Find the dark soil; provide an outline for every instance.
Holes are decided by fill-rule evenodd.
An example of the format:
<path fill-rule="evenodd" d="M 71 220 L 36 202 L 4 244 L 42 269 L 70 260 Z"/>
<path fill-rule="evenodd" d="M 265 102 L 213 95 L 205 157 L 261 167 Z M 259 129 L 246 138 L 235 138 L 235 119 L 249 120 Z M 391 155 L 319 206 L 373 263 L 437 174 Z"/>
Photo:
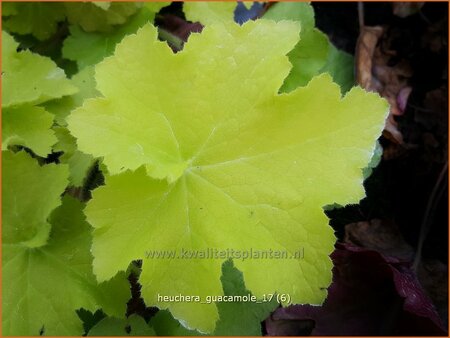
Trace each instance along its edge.
<path fill-rule="evenodd" d="M 404 138 L 407 146 L 396 146 L 397 155 L 391 156 L 385 153 L 382 162 L 365 184 L 368 196 L 360 204 L 329 212 L 331 223 L 337 232 L 339 239 L 343 238 L 344 226 L 349 223 L 377 218 L 392 219 L 399 227 L 406 241 L 415 247 L 419 239 L 420 230 L 430 197 L 439 175 L 447 161 L 448 143 L 448 3 L 425 3 L 421 11 L 403 19 L 393 14 L 392 3 L 364 3 L 364 17 L 365 25 L 372 26 L 379 25 L 386 28 L 391 42 L 390 48 L 397 52 L 390 61 L 393 67 L 403 59 L 408 60 L 412 66 L 413 75 L 409 82 L 412 89 L 404 115 L 396 117 L 398 127 Z M 359 32 L 358 3 L 321 3 L 313 3 L 316 14 L 316 25 L 327 34 L 336 46 L 350 53 L 354 53 Z M 423 253 L 424 257 L 438 259 L 448 264 L 448 179 L 440 183 L 441 196 L 433 205 L 433 209 L 427 221 L 430 226 L 430 232 L 426 238 Z M 385 149 L 390 147 L 392 142 L 382 137 L 380 141 Z M 435 45 L 436 38 L 440 45 Z"/>

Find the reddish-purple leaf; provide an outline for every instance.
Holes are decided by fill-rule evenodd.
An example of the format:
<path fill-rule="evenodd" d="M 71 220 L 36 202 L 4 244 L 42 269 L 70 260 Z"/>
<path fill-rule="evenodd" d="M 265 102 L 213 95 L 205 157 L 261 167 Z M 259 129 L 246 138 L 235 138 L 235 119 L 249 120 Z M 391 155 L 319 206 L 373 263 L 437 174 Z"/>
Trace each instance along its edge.
<path fill-rule="evenodd" d="M 304 333 L 308 323 L 312 323 L 312 335 L 446 335 L 446 331 L 434 307 L 419 282 L 414 272 L 410 269 L 409 264 L 394 257 L 384 256 L 376 251 L 362 248 L 349 244 L 337 244 L 337 248 L 331 256 L 335 266 L 333 271 L 334 277 L 333 282 L 329 289 L 328 298 L 322 306 L 296 305 L 276 310 L 266 322 L 266 328 L 269 335 L 296 335 Z"/>

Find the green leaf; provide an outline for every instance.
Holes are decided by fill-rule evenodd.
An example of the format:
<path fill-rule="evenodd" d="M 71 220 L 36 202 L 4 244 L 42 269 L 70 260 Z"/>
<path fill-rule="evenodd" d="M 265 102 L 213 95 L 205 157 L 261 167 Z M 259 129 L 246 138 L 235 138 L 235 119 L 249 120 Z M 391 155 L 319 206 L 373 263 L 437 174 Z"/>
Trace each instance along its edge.
<path fill-rule="evenodd" d="M 47 2 L 29 1 L 31 2 L 6 3 L 2 3 L 2 9 L 7 11 L 1 15 L 9 17 L 2 19 L 3 28 L 11 32 L 24 35 L 27 34 L 31 34 L 40 40 L 45 40 L 51 37 L 56 32 L 58 22 L 65 20 L 65 11 L 63 3 L 51 3 Z M 5 41 L 3 37 L 1 41 Z"/>
<path fill-rule="evenodd" d="M 87 33 L 77 26 L 72 26 L 69 28 L 71 34 L 64 42 L 62 53 L 64 57 L 77 62 L 79 69 L 82 69 L 87 66 L 96 64 L 114 52 L 116 44 L 120 42 L 127 35 L 135 33 L 140 27 L 149 22 L 153 22 L 155 14 L 160 8 L 154 8 L 154 12 L 146 7 L 143 7 L 140 11 L 130 18 L 128 22 L 122 26 L 116 27 L 113 31 L 105 33 Z"/>
<path fill-rule="evenodd" d="M 280 2 L 271 6 L 264 16 L 264 18 L 277 21 L 284 20 L 291 20 L 300 22 L 301 28 L 300 41 L 296 46 L 289 54 L 289 59 L 293 65 L 293 69 L 286 79 L 281 91 L 284 92 L 289 92 L 300 86 L 304 86 L 316 75 L 321 73 L 321 69 L 325 67 L 329 52 L 329 42 L 327 36 L 319 30 L 315 28 L 314 11 L 312 7 L 309 3 L 299 2 Z"/>
<path fill-rule="evenodd" d="M 220 1 L 216 2 L 204 1 L 194 1 L 190 2 L 183 2 L 183 10 L 185 14 L 186 19 L 193 22 L 199 22 L 205 25 L 207 25 L 219 22 L 229 22 L 234 21 L 234 13 L 237 3 L 233 1 Z"/>
<path fill-rule="evenodd" d="M 1 3 L 2 9 L 2 17 L 7 17 L 9 16 L 18 14 L 17 5 L 17 3 L 15 2 L 3 2 Z"/>
<path fill-rule="evenodd" d="M 67 185 L 68 168 L 64 165 L 51 164 L 40 167 L 37 161 L 24 152 L 13 153 L 8 151 L 2 151 L 2 158 L 3 183 L 2 190 L 3 199 L 2 204 L 2 244 L 6 244 L 38 247 L 46 243 L 50 229 L 50 225 L 47 220 L 52 210 L 61 205 L 60 197 Z"/>
<path fill-rule="evenodd" d="M 321 72 L 328 72 L 332 76 L 334 81 L 339 84 L 343 93 L 345 93 L 351 89 L 355 85 L 354 72 L 354 60 L 353 56 L 343 51 L 339 50 L 330 43 L 330 47 L 327 62 Z"/>
<path fill-rule="evenodd" d="M 135 13 L 138 9 L 137 4 L 133 2 L 111 2 L 107 8 L 94 3 L 88 2 L 71 3 L 69 2 L 64 3 L 69 23 L 81 26 L 80 27 L 87 32 L 107 32 L 113 30 L 113 25 L 120 25 L 126 23 L 129 17 Z"/>
<path fill-rule="evenodd" d="M 203 335 L 196 330 L 190 330 L 186 328 L 177 320 L 173 318 L 169 311 L 165 310 L 159 310 L 156 314 L 150 321 L 150 325 L 155 331 L 157 336 L 198 336 Z"/>
<path fill-rule="evenodd" d="M 270 314 L 278 305 L 275 296 L 270 301 L 258 303 L 252 302 L 222 302 L 217 304 L 219 312 L 219 320 L 213 335 L 217 336 L 224 336 L 228 335 L 243 336 L 261 336 L 261 322 L 267 318 Z M 251 292 L 246 289 L 244 282 L 242 273 L 234 267 L 231 261 L 226 261 L 222 267 L 222 275 L 221 280 L 225 296 L 245 296 Z"/>
<path fill-rule="evenodd" d="M 270 250 L 287 254 L 287 259 L 235 259 L 234 264 L 243 274 L 246 286 L 258 299 L 269 293 L 289 294 L 292 303 L 322 304 L 331 280 L 331 261 L 328 255 L 333 251 L 335 236 L 321 207 L 334 202 L 342 204 L 357 203 L 364 195 L 362 170 L 370 160 L 388 112 L 388 104 L 376 94 L 355 87 L 342 99 L 339 88 L 327 74 L 315 77 L 305 86 L 283 95 L 277 94 L 291 67 L 286 55 L 298 42 L 300 28 L 294 22 L 258 20 L 240 26 L 230 23 L 206 26 L 201 34 L 192 34 L 183 50 L 175 55 L 166 44 L 157 40 L 157 30 L 149 24 L 117 45 L 115 56 L 106 59 L 96 67 L 97 88 L 104 97 L 88 100 L 68 117 L 68 129 L 76 138 L 80 150 L 102 158 L 111 176 L 106 177 L 106 185 L 96 190 L 85 211 L 88 220 L 95 228 L 93 241 L 94 271 L 99 281 L 107 280 L 121 270 L 126 270 L 131 260 L 143 259 L 148 250 L 205 250 L 209 248 L 241 250 Z M 217 306 L 213 304 L 166 302 L 157 295 L 223 295 L 220 280 L 223 259 L 144 259 L 140 279 L 143 297 L 147 305 L 169 310 L 175 318 L 183 320 L 186 326 L 204 332 L 212 332 L 219 317 Z M 306 253 L 301 259 L 294 256 L 300 249 Z"/>
<path fill-rule="evenodd" d="M 110 8 L 111 4 L 111 2 L 92 1 L 92 4 L 106 11 L 107 10 Z"/>
<path fill-rule="evenodd" d="M 314 11 L 313 7 L 308 3 L 280 2 L 270 8 L 263 17 L 267 19 L 272 19 L 276 21 L 283 20 L 291 20 L 300 22 L 302 29 L 300 36 L 300 41 L 289 55 L 290 60 L 293 65 L 292 71 L 287 78 L 281 90 L 287 92 L 291 91 L 297 87 L 307 84 L 313 76 L 326 72 L 330 73 L 334 81 L 341 86 L 341 90 L 344 94 L 354 86 L 354 62 L 352 56 L 335 48 L 329 41 L 325 34 L 315 28 Z"/>
<path fill-rule="evenodd" d="M 66 78 L 63 70 L 57 67 L 51 59 L 27 51 L 17 52 L 18 44 L 9 34 L 2 32 L 2 56 L 3 60 L 2 79 L 3 90 L 2 95 L 2 120 L 3 124 L 2 145 L 2 151 L 11 146 L 21 145 L 30 149 L 37 155 L 44 157 L 51 152 L 51 148 L 57 140 L 51 128 L 53 124 L 53 116 L 42 107 L 32 106 L 53 99 L 72 94 L 77 92 L 77 88 Z"/>
<path fill-rule="evenodd" d="M 150 328 L 143 318 L 136 315 L 132 315 L 126 319 L 121 319 L 113 317 L 108 317 L 103 319 L 97 324 L 89 331 L 88 336 L 154 336 L 155 334 L 152 328 Z"/>
<path fill-rule="evenodd" d="M 99 93 L 96 89 L 96 83 L 94 77 L 94 67 L 86 67 L 71 78 L 71 83 L 79 89 L 79 91 L 73 95 L 46 102 L 45 106 L 48 111 L 55 115 L 55 120 L 58 125 L 63 126 L 67 125 L 66 118 L 72 110 L 82 105 L 85 99 L 99 96 Z"/>
<path fill-rule="evenodd" d="M 71 135 L 67 129 L 63 127 L 56 127 L 54 128 L 58 142 L 54 147 L 54 150 L 58 152 L 63 152 L 59 159 L 61 163 L 68 164 L 69 168 L 69 179 L 70 185 L 77 187 L 83 186 L 89 172 L 95 163 L 94 158 L 90 155 L 78 151 L 75 138 Z"/>
<path fill-rule="evenodd" d="M 15 236 L 15 241 L 3 241 L 2 280 L 2 288 L 9 291 L 3 293 L 2 303 L 3 317 L 3 335 L 19 335 L 24 336 L 39 335 L 41 328 L 45 335 L 81 335 L 83 331 L 82 324 L 75 311 L 81 307 L 92 310 L 102 307 L 109 314 L 119 316 L 125 314 L 125 303 L 130 296 L 126 279 L 123 274 L 117 276 L 109 282 L 97 284 L 91 270 L 92 258 L 90 252 L 91 236 L 89 226 L 85 221 L 82 212 L 83 205 L 73 198 L 66 196 L 63 200 L 62 206 L 55 210 L 50 219 L 52 226 L 51 236 L 47 244 L 38 248 L 31 248 L 18 241 L 21 231 L 27 233 L 29 229 L 25 225 L 3 223 L 3 230 L 10 231 L 11 226 L 19 227 L 19 232 Z M 35 209 L 38 201 L 46 199 L 33 190 L 39 185 L 39 180 L 34 180 L 28 187 L 28 195 L 35 199 L 33 205 Z M 3 210 L 15 210 L 21 214 L 31 213 L 17 205 L 3 205 Z M 25 176 L 21 173 L 15 172 L 18 178 Z M 4 179 L 8 186 L 14 184 Z M 48 192 L 45 190 L 40 194 Z"/>
<path fill-rule="evenodd" d="M 78 316 L 81 320 L 83 323 L 83 327 L 84 331 L 83 335 L 86 335 L 89 330 L 99 322 L 106 317 L 107 317 L 105 313 L 100 309 L 93 312 L 89 311 L 85 309 L 81 308 L 76 311 Z"/>
<path fill-rule="evenodd" d="M 23 104 L 38 104 L 49 100 L 76 93 L 78 89 L 72 85 L 65 75 L 63 70 L 57 67 L 55 63 L 50 59 L 27 51 L 16 52 L 18 45 L 9 34 L 2 32 L 2 84 L 3 88 L 2 95 L 2 108 L 6 108 Z"/>
<path fill-rule="evenodd" d="M 366 168 L 363 169 L 363 175 L 364 179 L 366 179 L 372 175 L 373 169 L 377 167 L 381 161 L 383 153 L 383 149 L 380 143 L 377 141 L 375 150 L 374 151 L 373 155 L 369 163 Z"/>
<path fill-rule="evenodd" d="M 304 33 L 315 28 L 315 24 L 314 11 L 313 7 L 307 2 L 279 2 L 271 6 L 264 15 L 264 19 L 269 19 L 277 21 L 284 20 L 290 20 L 300 22 L 302 31 L 301 33 Z"/>
<path fill-rule="evenodd" d="M 146 8 L 152 12 L 156 14 L 157 13 L 164 7 L 168 6 L 172 3 L 170 1 L 166 2 L 162 1 L 149 1 L 151 2 L 145 1 L 147 2 L 142 2 L 139 4 Z"/>
<path fill-rule="evenodd" d="M 262 336 L 261 323 L 278 305 L 275 297 L 270 301 L 258 303 L 252 302 L 220 302 L 216 303 L 218 308 L 220 317 L 215 330 L 212 334 L 214 336 Z M 161 310 L 151 319 L 150 324 L 155 330 L 158 336 L 189 336 L 200 335 L 199 331 L 188 330 L 172 317 L 168 311 Z M 222 267 L 222 275 L 221 279 L 224 295 L 229 296 L 248 296 L 249 292 L 246 288 L 244 284 L 242 273 L 233 267 L 232 261 L 226 261 Z"/>
<path fill-rule="evenodd" d="M 328 39 L 325 34 L 316 29 L 314 29 L 302 34 L 300 42 L 289 54 L 289 59 L 293 65 L 292 71 L 286 79 L 281 91 L 284 92 L 289 92 L 300 86 L 304 86 L 315 76 L 321 73 L 320 71 L 324 66 L 327 60 L 329 45 Z"/>
<path fill-rule="evenodd" d="M 30 149 L 37 155 L 45 158 L 51 151 L 51 147 L 56 143 L 57 139 L 51 129 L 53 122 L 53 115 L 48 112 L 42 107 L 24 105 L 16 108 L 3 109 L 2 114 L 2 150 L 8 149 L 8 147 L 18 145 L 26 147 Z"/>

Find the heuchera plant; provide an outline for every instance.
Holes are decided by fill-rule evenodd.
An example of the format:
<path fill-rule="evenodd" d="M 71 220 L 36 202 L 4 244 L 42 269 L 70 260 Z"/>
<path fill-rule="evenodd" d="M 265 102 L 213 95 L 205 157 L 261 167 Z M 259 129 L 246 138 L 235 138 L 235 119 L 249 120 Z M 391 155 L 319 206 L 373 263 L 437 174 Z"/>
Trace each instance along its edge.
<path fill-rule="evenodd" d="M 262 300 L 267 294 L 288 295 L 279 299 L 282 304 L 323 304 L 332 278 L 330 256 L 336 239 L 323 210 L 324 205 L 357 203 L 364 195 L 363 170 L 371 160 L 388 111 L 387 103 L 377 95 L 354 86 L 343 96 L 339 85 L 332 80 L 334 56 L 340 54 L 314 26 L 313 9 L 306 4 L 297 4 L 310 14 L 289 19 L 290 7 L 269 11 L 266 18 L 237 25 L 226 15 L 228 6 L 188 6 L 186 14 L 198 20 L 207 15 L 203 32 L 191 34 L 183 49 L 175 54 L 166 42 L 158 41 L 158 29 L 149 23 L 160 6 L 118 7 L 107 3 L 95 6 L 103 18 L 101 29 L 89 26 L 77 9 L 65 15 L 73 26 L 62 51 L 76 60 L 80 71 L 70 79 L 48 58 L 17 49 L 18 45 L 8 33 L 2 35 L 3 204 L 3 290 L 8 290 L 3 299 L 3 335 L 81 335 L 84 329 L 74 310 L 82 308 L 92 311 L 102 309 L 107 316 L 89 334 L 113 334 L 115 328 L 123 334 L 127 326 L 136 334 L 190 334 L 194 333 L 233 334 L 261 334 L 259 323 L 277 306 L 275 301 L 262 304 L 238 304 L 187 302 L 166 302 L 158 295 L 193 295 L 201 297 L 250 293 Z M 303 249 L 304 257 L 289 259 L 228 260 L 224 259 L 147 259 L 146 252 L 182 250 L 202 251 L 209 250 L 280 250 L 293 255 Z M 139 281 L 144 304 L 162 309 L 147 325 L 139 316 L 124 318 L 129 291 L 125 272 L 135 260 L 142 260 Z M 105 182 L 93 191 L 87 205 L 63 193 L 68 185 L 81 188 L 98 158 Z M 76 43 L 107 41 L 116 48 L 93 49 L 94 58 L 75 50 Z M 23 8 L 11 6 L 8 12 L 9 27 L 13 30 Z M 52 149 L 63 153 L 58 164 L 43 164 Z M 314 49 L 314 36 L 320 36 L 321 46 L 312 54 L 316 61 L 308 60 L 308 46 Z M 302 68 L 301 59 L 305 57 L 309 66 Z M 116 10 L 125 14 L 117 16 L 110 14 Z M 236 320 L 246 321 L 236 328 Z M 127 22 L 116 29 L 109 27 Z"/>
<path fill-rule="evenodd" d="M 377 96 L 354 87 L 343 99 L 338 88 L 327 75 L 317 76 L 307 85 L 285 95 L 279 95 L 278 91 L 291 66 L 286 55 L 298 42 L 299 26 L 293 23 L 260 20 L 239 26 L 232 24 L 210 25 L 200 34 L 193 34 L 181 53 L 174 54 L 165 43 L 158 41 L 156 29 L 149 25 L 123 40 L 116 49 L 114 56 L 96 66 L 97 87 L 103 97 L 86 100 L 83 106 L 72 112 L 68 119 L 69 130 L 76 138 L 80 150 L 102 159 L 108 170 L 105 186 L 96 190 L 85 211 L 88 222 L 94 227 L 93 268 L 99 281 L 108 280 L 134 260 L 143 258 L 146 251 L 175 249 L 204 250 L 211 248 L 244 250 L 268 247 L 293 253 L 300 248 L 305 248 L 304 260 L 234 261 L 236 267 L 243 272 L 246 285 L 258 298 L 270 293 L 290 294 L 292 302 L 318 304 L 324 301 L 331 278 L 331 262 L 328 256 L 333 248 L 334 236 L 321 207 L 334 202 L 341 204 L 356 203 L 364 196 L 362 171 L 372 156 L 376 138 L 380 135 L 387 109 L 386 103 Z M 183 303 L 161 303 L 156 296 L 179 294 L 203 296 L 222 294 L 220 280 L 222 260 L 144 260 L 140 280 L 146 304 L 169 309 L 174 316 L 185 321 L 189 327 L 208 332 L 214 329 L 219 314 L 215 304 Z"/>

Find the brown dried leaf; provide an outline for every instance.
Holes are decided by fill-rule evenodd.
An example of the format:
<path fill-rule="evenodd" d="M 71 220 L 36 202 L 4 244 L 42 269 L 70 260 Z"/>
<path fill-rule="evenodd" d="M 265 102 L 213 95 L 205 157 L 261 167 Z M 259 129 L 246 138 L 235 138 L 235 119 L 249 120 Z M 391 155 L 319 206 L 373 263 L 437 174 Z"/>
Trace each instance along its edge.
<path fill-rule="evenodd" d="M 406 243 L 396 225 L 393 221 L 389 220 L 372 219 L 372 220 L 365 222 L 350 223 L 345 226 L 345 242 L 354 244 L 369 249 L 375 250 L 384 255 L 388 256 L 395 257 L 401 260 L 408 261 L 412 260 L 414 253 L 413 249 L 410 245 Z"/>

